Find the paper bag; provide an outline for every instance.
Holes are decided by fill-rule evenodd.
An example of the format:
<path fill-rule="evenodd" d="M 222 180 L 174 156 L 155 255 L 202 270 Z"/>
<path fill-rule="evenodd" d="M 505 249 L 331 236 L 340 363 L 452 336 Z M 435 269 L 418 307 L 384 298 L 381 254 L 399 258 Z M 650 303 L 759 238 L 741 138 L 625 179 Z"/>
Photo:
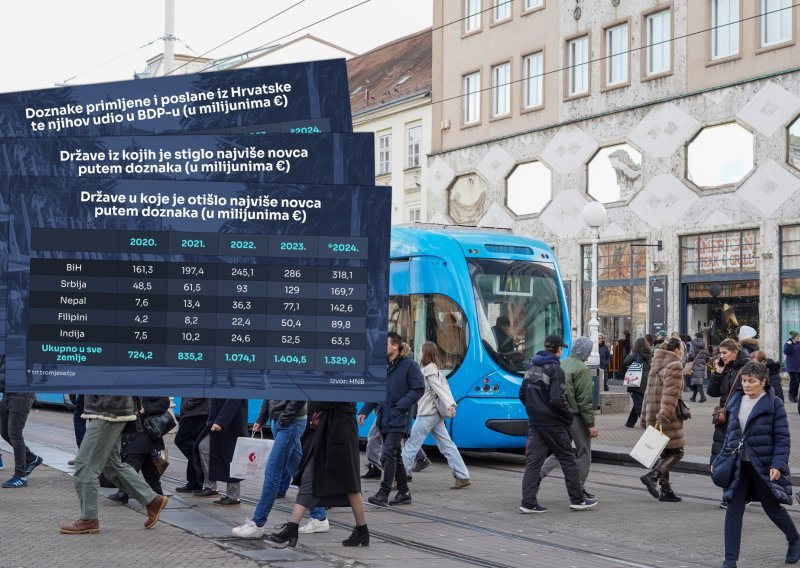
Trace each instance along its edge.
<path fill-rule="evenodd" d="M 230 465 L 230 477 L 238 479 L 247 479 L 259 477 L 263 477 L 266 465 L 273 446 L 274 440 L 246 437 L 238 437 L 232 461 Z"/>
<path fill-rule="evenodd" d="M 631 458 L 632 457 L 647 468 L 652 468 L 655 463 L 658 459 L 669 441 L 669 437 L 665 435 L 658 429 L 649 425 L 639 440 L 630 453 Z"/>

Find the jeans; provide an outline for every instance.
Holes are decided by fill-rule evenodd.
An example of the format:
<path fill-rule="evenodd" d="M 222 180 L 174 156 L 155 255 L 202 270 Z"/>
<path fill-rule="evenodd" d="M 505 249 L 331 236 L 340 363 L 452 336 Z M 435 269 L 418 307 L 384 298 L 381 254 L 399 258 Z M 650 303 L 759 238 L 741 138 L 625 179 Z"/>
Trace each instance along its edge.
<path fill-rule="evenodd" d="M 644 397 L 644 394 L 638 391 L 628 391 L 631 397 L 633 402 L 633 407 L 625 424 L 629 427 L 634 427 L 639 419 L 641 414 Z"/>
<path fill-rule="evenodd" d="M 121 438 L 126 422 L 112 422 L 96 419 L 88 420 L 85 437 L 76 457 L 74 482 L 81 506 L 81 519 L 88 520 L 98 519 L 99 476 L 101 472 L 112 483 L 145 506 L 155 499 L 156 494 L 130 465 L 123 463 L 120 456 Z"/>
<path fill-rule="evenodd" d="M 783 532 L 790 544 L 797 541 L 800 537 L 794 523 L 786 509 L 777 501 L 766 484 L 759 476 L 749 461 L 742 461 L 739 481 L 732 498 L 727 507 L 724 526 L 725 560 L 738 560 L 740 549 L 743 517 L 748 493 L 754 489 L 760 501 L 765 512 L 773 523 Z"/>
<path fill-rule="evenodd" d="M 20 394 L 6 393 L 0 401 L 0 436 L 12 446 L 15 460 L 14 475 L 20 477 L 26 477 L 25 473 L 26 465 L 37 458 L 26 445 L 23 436 L 23 432 L 34 398 L 33 394 Z"/>
<path fill-rule="evenodd" d="M 309 515 L 312 518 L 320 521 L 324 521 L 327 517 L 325 507 L 315 507 L 310 510 Z"/>
<path fill-rule="evenodd" d="M 306 426 L 307 421 L 304 417 L 293 421 L 287 426 L 282 426 L 276 421 L 272 421 L 271 426 L 274 440 L 274 444 L 266 465 L 261 495 L 253 516 L 253 520 L 259 528 L 264 526 L 278 494 L 282 488 L 281 484 L 286 482 L 298 470 L 302 457 L 302 448 L 300 442 L 300 438 Z"/>
<path fill-rule="evenodd" d="M 401 454 L 404 466 L 407 471 L 411 470 L 418 451 L 428 434 L 432 434 L 439 450 L 445 457 L 456 478 L 461 479 L 469 479 L 469 473 L 457 447 L 450 437 L 443 420 L 439 414 L 434 414 L 423 416 L 417 416 L 412 429 L 410 437 L 406 442 Z"/>
<path fill-rule="evenodd" d="M 203 485 L 203 480 L 202 469 L 198 470 L 193 459 L 193 448 L 206 423 L 207 415 L 199 415 L 186 417 L 180 420 L 178 430 L 176 434 L 174 442 L 176 446 L 187 459 L 186 476 L 187 486 L 193 489 L 201 489 Z"/>
<path fill-rule="evenodd" d="M 573 420 L 569 429 L 575 449 L 575 453 L 581 487 L 583 487 L 588 476 L 591 462 L 591 437 L 588 429 L 582 419 L 579 415 L 573 415 Z M 555 467 L 558 462 L 558 460 L 554 454 L 547 458 L 541 468 L 540 475 L 542 479 L 548 475 Z"/>
<path fill-rule="evenodd" d="M 397 480 L 397 488 L 399 492 L 408 492 L 407 473 L 401 457 L 401 448 L 404 432 L 390 432 L 382 435 L 383 439 L 383 448 L 381 458 L 381 463 L 383 470 L 383 474 L 380 486 L 379 492 L 387 496 L 391 492 L 392 482 Z"/>
<path fill-rule="evenodd" d="M 73 427 L 77 446 L 80 447 L 86 431 L 86 420 L 81 417 L 84 412 L 84 395 L 76 395 L 73 411 Z"/>
<path fill-rule="evenodd" d="M 530 508 L 537 504 L 537 497 L 541 478 L 540 474 L 541 468 L 548 454 L 552 452 L 560 462 L 571 504 L 580 504 L 584 500 L 581 487 L 576 459 L 571 444 L 571 437 L 569 431 L 566 427 L 548 427 L 530 428 L 527 442 L 526 463 L 522 484 L 522 506 Z"/>

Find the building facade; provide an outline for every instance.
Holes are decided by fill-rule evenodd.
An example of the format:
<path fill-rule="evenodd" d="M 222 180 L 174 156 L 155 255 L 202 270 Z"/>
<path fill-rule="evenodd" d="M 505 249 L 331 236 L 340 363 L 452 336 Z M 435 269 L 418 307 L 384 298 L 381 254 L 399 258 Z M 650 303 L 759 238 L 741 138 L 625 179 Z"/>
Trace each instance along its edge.
<path fill-rule="evenodd" d="M 392 185 L 392 224 L 419 222 L 429 214 L 422 196 L 426 193 L 427 157 L 431 150 L 432 133 L 431 82 L 431 30 L 427 29 L 383 45 L 347 61 L 354 132 L 373 132 L 375 136 L 375 161 L 376 185 Z"/>
<path fill-rule="evenodd" d="M 661 329 L 705 333 L 713 344 L 734 334 L 740 324 L 757 328 L 762 347 L 775 359 L 789 330 L 800 327 L 800 14 L 790 0 L 579 0 L 570 3 L 551 0 L 434 0 L 432 140 L 425 221 L 503 227 L 544 240 L 555 248 L 570 297 L 573 331 L 586 332 L 591 261 L 588 230 L 581 218 L 582 206 L 594 199 L 607 207 L 608 221 L 602 228 L 598 259 L 601 331 L 616 338 L 632 338 Z"/>

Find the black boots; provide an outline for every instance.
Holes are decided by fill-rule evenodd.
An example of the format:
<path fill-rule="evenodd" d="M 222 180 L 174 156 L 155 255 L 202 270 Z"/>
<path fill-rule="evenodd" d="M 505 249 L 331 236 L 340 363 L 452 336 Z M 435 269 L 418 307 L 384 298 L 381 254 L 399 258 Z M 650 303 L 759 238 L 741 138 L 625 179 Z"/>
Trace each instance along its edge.
<path fill-rule="evenodd" d="M 342 541 L 342 545 L 346 547 L 369 546 L 369 539 L 370 537 L 367 525 L 358 525 L 354 527 L 351 535 L 346 540 Z"/>
<path fill-rule="evenodd" d="M 298 531 L 299 527 L 298 523 L 288 522 L 281 526 L 281 530 L 276 533 L 272 533 L 269 538 L 273 542 L 281 544 L 288 542 L 288 547 L 295 547 L 298 540 Z"/>
<path fill-rule="evenodd" d="M 380 479 L 382 476 L 382 470 L 370 463 L 366 472 L 363 476 L 362 474 L 362 479 Z"/>
<path fill-rule="evenodd" d="M 663 502 L 679 502 L 683 500 L 674 493 L 669 482 L 664 480 L 660 481 L 661 488 L 661 492 L 658 499 Z"/>
<path fill-rule="evenodd" d="M 660 496 L 657 487 L 657 483 L 660 477 L 660 473 L 657 469 L 653 469 L 643 476 L 640 477 L 640 479 L 647 489 L 648 491 L 654 498 L 659 499 Z"/>

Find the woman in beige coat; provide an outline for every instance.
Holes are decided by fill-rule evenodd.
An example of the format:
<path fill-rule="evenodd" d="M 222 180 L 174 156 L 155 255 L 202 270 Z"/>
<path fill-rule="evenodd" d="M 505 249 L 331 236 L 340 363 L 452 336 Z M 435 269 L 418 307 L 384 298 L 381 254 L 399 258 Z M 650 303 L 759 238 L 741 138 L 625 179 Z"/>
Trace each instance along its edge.
<path fill-rule="evenodd" d="M 664 434 L 671 439 L 652 470 L 640 478 L 652 496 L 662 501 L 677 502 L 682 501 L 673 491 L 669 482 L 669 471 L 683 458 L 685 442 L 683 430 L 683 421 L 676 417 L 676 412 L 683 388 L 683 343 L 680 339 L 672 338 L 659 349 L 654 351 L 641 419 L 641 427 L 661 425 Z M 660 485 L 660 494 L 656 487 L 657 481 Z"/>

